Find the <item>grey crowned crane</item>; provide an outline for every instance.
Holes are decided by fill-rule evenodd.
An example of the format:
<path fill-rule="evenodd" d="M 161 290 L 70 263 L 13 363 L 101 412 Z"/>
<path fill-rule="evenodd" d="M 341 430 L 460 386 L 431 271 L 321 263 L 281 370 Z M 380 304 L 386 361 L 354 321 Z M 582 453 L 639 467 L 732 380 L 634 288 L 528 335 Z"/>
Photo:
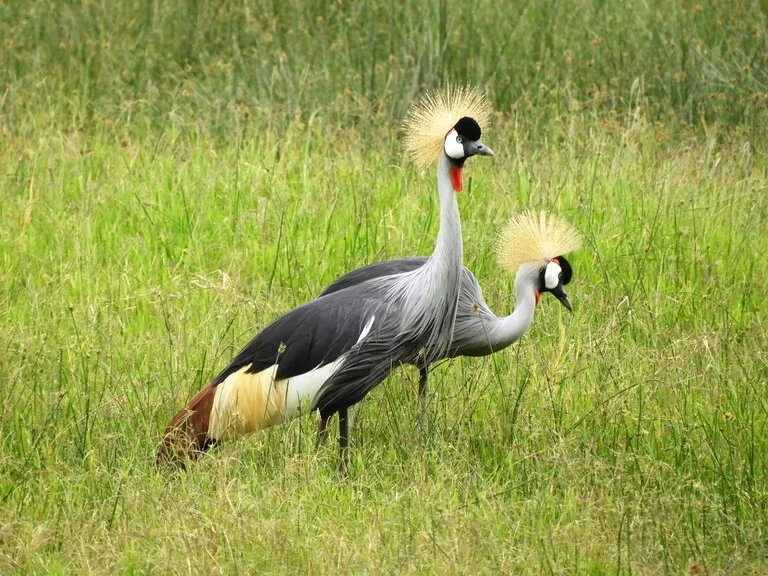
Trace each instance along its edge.
<path fill-rule="evenodd" d="M 348 444 L 348 408 L 359 402 L 400 363 L 414 363 L 420 354 L 430 361 L 445 356 L 453 329 L 462 275 L 462 236 L 456 193 L 462 189 L 462 170 L 468 157 L 493 154 L 481 141 L 481 124 L 485 124 L 491 112 L 490 102 L 475 88 L 454 88 L 426 95 L 407 116 L 404 125 L 407 149 L 412 160 L 422 168 L 437 163 L 437 184 L 440 208 L 440 226 L 433 254 L 418 269 L 374 278 L 301 305 L 273 321 L 252 339 L 217 377 L 187 403 L 168 425 L 157 453 L 157 463 L 168 461 L 183 464 L 185 458 L 195 456 L 217 441 L 239 437 L 316 409 L 320 412 L 323 439 L 332 415 L 339 415 L 340 467 L 346 471 Z"/>
<path fill-rule="evenodd" d="M 473 273 L 467 268 L 463 269 L 455 327 L 452 342 L 446 350 L 446 358 L 461 356 L 485 356 L 501 350 L 511 345 L 523 335 L 533 321 L 534 312 L 542 294 L 550 292 L 571 312 L 572 306 L 564 288 L 572 279 L 572 267 L 563 255 L 578 248 L 580 244 L 579 234 L 568 222 L 553 215 L 528 211 L 512 216 L 502 231 L 497 247 L 497 256 L 501 267 L 515 276 L 516 304 L 512 314 L 498 318 L 485 303 L 481 289 Z M 320 294 L 319 299 L 353 285 L 379 277 L 416 270 L 427 263 L 427 257 L 412 257 L 375 263 L 349 272 L 332 283 Z M 419 357 L 415 364 L 420 370 L 419 394 L 421 401 L 425 398 L 429 363 Z"/>

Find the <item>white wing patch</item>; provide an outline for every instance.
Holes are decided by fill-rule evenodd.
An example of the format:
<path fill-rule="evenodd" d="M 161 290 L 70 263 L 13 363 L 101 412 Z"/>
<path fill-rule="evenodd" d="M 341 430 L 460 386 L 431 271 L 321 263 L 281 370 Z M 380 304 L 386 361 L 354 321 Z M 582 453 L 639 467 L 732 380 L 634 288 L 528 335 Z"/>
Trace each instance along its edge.
<path fill-rule="evenodd" d="M 316 368 L 306 373 L 292 377 L 287 382 L 286 405 L 283 415 L 278 421 L 289 419 L 300 415 L 308 411 L 314 403 L 317 394 L 323 385 L 342 365 L 345 359 L 345 354 L 333 362 Z M 366 323 L 356 343 L 360 342 L 371 332 L 375 319 L 375 314 Z"/>
<path fill-rule="evenodd" d="M 292 377 L 287 380 L 286 405 L 283 414 L 277 421 L 278 422 L 293 418 L 307 412 L 313 404 L 315 397 L 322 386 L 344 362 L 344 355 L 335 361 L 300 375 Z"/>

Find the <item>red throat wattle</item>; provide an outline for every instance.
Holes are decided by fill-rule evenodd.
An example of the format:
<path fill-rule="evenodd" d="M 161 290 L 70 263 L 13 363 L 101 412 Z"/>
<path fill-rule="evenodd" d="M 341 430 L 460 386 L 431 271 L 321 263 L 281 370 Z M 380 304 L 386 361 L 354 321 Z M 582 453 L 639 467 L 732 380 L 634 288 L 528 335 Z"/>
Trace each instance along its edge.
<path fill-rule="evenodd" d="M 463 187 L 463 182 L 462 175 L 463 167 L 453 166 L 450 171 L 452 183 L 454 190 L 458 192 L 462 191 Z"/>
<path fill-rule="evenodd" d="M 538 306 L 540 302 L 541 297 L 541 293 L 537 288 L 535 291 L 535 302 L 536 306 Z"/>

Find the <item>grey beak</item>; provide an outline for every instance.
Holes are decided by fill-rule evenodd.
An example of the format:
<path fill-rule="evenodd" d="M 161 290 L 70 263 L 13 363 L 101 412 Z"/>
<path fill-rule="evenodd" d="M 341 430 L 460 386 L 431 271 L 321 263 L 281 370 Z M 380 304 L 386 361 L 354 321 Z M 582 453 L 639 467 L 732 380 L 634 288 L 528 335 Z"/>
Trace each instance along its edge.
<path fill-rule="evenodd" d="M 558 286 L 558 287 L 551 291 L 552 293 L 561 303 L 569 312 L 573 313 L 573 308 L 571 303 L 566 293 L 562 287 L 562 285 Z"/>
<path fill-rule="evenodd" d="M 478 140 L 470 143 L 467 147 L 467 156 L 477 155 L 486 156 L 493 156 L 494 154 L 492 150 L 480 141 Z"/>

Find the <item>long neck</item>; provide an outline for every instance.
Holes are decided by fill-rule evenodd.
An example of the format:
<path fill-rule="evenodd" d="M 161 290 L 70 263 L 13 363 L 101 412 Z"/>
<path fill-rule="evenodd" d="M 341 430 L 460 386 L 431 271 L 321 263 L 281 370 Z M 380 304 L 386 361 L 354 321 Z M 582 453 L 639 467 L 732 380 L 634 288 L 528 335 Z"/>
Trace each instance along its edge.
<path fill-rule="evenodd" d="M 405 281 L 403 293 L 401 327 L 415 337 L 417 346 L 424 349 L 428 357 L 442 357 L 450 344 L 453 335 L 462 271 L 463 271 L 461 225 L 457 202 L 451 179 L 451 162 L 444 153 L 437 166 L 437 179 L 440 207 L 440 226 L 434 251 L 425 265 L 418 269 Z"/>
<path fill-rule="evenodd" d="M 515 278 L 516 302 L 515 307 L 512 313 L 506 317 L 493 319 L 488 329 L 490 343 L 495 351 L 508 346 L 519 339 L 529 327 L 533 320 L 536 306 L 535 283 L 535 277 L 521 267 Z"/>
<path fill-rule="evenodd" d="M 456 275 L 450 281 L 455 282 L 459 278 L 462 265 L 463 252 L 461 224 L 457 201 L 451 178 L 451 163 L 447 155 L 443 154 L 438 164 L 437 171 L 437 180 L 440 208 L 440 225 L 435 248 L 431 258 L 429 264 L 443 268 L 450 268 Z"/>

